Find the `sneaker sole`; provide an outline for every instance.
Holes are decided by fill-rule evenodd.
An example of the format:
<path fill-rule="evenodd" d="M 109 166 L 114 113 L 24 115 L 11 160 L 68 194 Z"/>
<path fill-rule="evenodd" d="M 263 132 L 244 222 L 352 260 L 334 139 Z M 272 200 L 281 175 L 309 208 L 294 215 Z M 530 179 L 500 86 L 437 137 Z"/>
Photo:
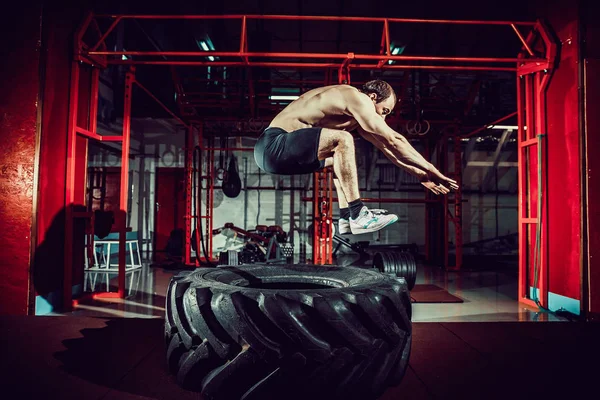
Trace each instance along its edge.
<path fill-rule="evenodd" d="M 367 229 L 360 228 L 356 230 L 352 230 L 352 234 L 356 234 L 354 235 L 361 234 L 370 233 L 378 231 L 398 221 L 398 217 L 396 216 L 395 218 L 391 220 L 385 225 L 375 228 L 365 228 Z"/>

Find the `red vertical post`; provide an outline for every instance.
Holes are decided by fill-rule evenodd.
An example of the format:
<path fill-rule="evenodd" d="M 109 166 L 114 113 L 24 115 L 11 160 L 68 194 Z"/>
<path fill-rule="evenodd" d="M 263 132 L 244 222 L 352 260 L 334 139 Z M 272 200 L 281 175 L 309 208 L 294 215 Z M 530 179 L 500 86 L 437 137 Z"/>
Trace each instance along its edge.
<path fill-rule="evenodd" d="M 213 148 L 211 140 L 209 141 L 209 145 L 207 149 L 204 148 L 203 143 L 203 126 L 201 122 L 198 127 L 199 133 L 199 145 L 203 152 L 205 149 L 207 153 L 206 160 L 206 175 L 205 177 L 206 181 L 205 216 L 202 217 L 200 211 L 197 212 L 198 218 L 205 218 L 205 232 L 204 236 L 207 244 L 207 257 L 205 257 L 205 262 L 211 262 L 212 258 L 213 240 L 212 236 L 213 224 L 214 190 L 214 150 L 210 150 Z M 202 167 L 200 167 L 199 174 L 202 174 Z M 199 247 L 197 251 L 201 251 Z"/>
<path fill-rule="evenodd" d="M 97 134 L 97 121 L 98 109 L 99 87 L 100 70 L 97 68 L 92 68 L 91 77 L 90 100 L 89 116 L 87 128 L 93 135 Z M 89 227 L 86 238 L 87 252 L 86 256 L 89 263 L 93 263 L 94 247 L 94 226 L 95 222 L 94 217 L 92 213 L 89 223 Z M 89 148 L 89 139 L 87 139 L 88 145 L 86 145 L 86 159 L 85 163 L 87 168 L 88 152 Z M 88 211 L 91 211 L 92 203 L 86 205 Z"/>
<path fill-rule="evenodd" d="M 525 158 L 527 167 L 525 174 L 526 178 L 524 192 L 526 208 L 525 212 L 527 232 L 526 242 L 528 243 L 526 249 L 527 259 L 525 276 L 528 278 L 525 283 L 526 298 L 531 300 L 529 287 L 533 286 L 532 276 L 531 272 L 535 269 L 534 260 L 532 256 L 532 247 L 534 250 L 537 238 L 534 236 L 536 224 L 538 223 L 537 207 L 537 181 L 531 177 L 531 172 L 536 170 L 538 159 L 534 166 L 533 159 L 537 159 L 537 154 L 534 153 L 536 143 L 532 143 L 530 139 L 535 139 L 534 112 L 534 101 L 532 87 L 532 78 L 530 74 L 524 76 L 525 98 L 525 131 L 526 143 L 524 144 Z M 532 289 L 537 291 L 537 288 Z"/>
<path fill-rule="evenodd" d="M 525 200 L 526 192 L 525 188 L 526 176 L 526 169 L 525 164 L 526 158 L 524 152 L 526 151 L 522 144 L 525 138 L 525 132 L 524 125 L 525 117 L 523 114 L 523 84 L 524 78 L 521 76 L 517 76 L 517 102 L 518 148 L 518 229 L 519 251 L 519 267 L 518 294 L 519 300 L 527 299 L 527 287 L 526 283 L 527 271 L 527 248 L 526 237 L 527 239 L 526 225 L 524 221 L 526 209 L 525 206 Z"/>
<path fill-rule="evenodd" d="M 332 191 L 332 171 L 327 169 L 313 173 L 314 180 L 313 195 L 313 263 L 320 265 L 333 263 L 332 254 L 332 202 L 333 198 Z"/>
<path fill-rule="evenodd" d="M 548 81 L 545 72 L 539 71 L 535 73 L 535 123 L 537 138 L 538 153 L 541 156 L 537 159 L 541 169 L 541 181 L 538 186 L 538 190 L 541 194 L 541 203 L 538 207 L 540 211 L 540 215 L 538 215 L 538 223 L 541 230 L 540 241 L 539 274 L 539 290 L 540 294 L 539 299 L 542 306 L 548 308 L 548 294 L 549 290 L 548 279 L 547 234 L 547 184 L 547 161 L 546 142 L 547 138 L 545 128 L 545 110 L 546 106 L 545 101 L 545 87 Z"/>
<path fill-rule="evenodd" d="M 214 151 L 212 150 L 208 153 L 210 154 L 209 163 L 210 161 L 209 169 L 210 183 L 209 190 L 210 200 L 210 204 L 208 208 L 209 214 L 208 222 L 207 227 L 207 235 L 209 246 L 208 252 L 209 262 L 213 255 L 213 237 L 212 233 L 213 227 L 214 196 L 214 155 Z"/>
<path fill-rule="evenodd" d="M 184 264 L 187 265 L 191 264 L 191 245 L 192 213 L 192 188 L 193 168 L 195 167 L 193 164 L 193 150 L 194 146 L 193 133 L 193 126 L 189 124 L 186 129 L 185 172 L 185 186 L 186 190 L 185 199 L 186 203 L 185 226 L 185 236 L 183 252 L 184 256 Z"/>
<path fill-rule="evenodd" d="M 125 291 L 126 242 L 126 230 L 127 202 L 129 194 L 129 162 L 130 140 L 131 112 L 132 92 L 133 84 L 135 81 L 135 68 L 126 73 L 125 82 L 124 105 L 121 163 L 119 214 L 118 223 L 119 228 L 118 261 L 118 292 L 120 298 L 125 298 L 126 290 Z"/>
<path fill-rule="evenodd" d="M 333 264 L 332 251 L 333 253 L 333 228 L 332 212 L 333 190 L 333 174 L 331 169 L 327 169 L 322 172 L 324 175 L 325 190 L 323 196 L 324 201 L 322 203 L 321 215 L 325 218 L 322 222 L 322 228 L 325 238 L 323 245 L 324 249 L 324 263 L 329 265 Z"/>
<path fill-rule="evenodd" d="M 546 162 L 545 140 L 537 136 L 545 134 L 545 102 L 544 95 L 547 77 L 541 78 L 541 70 L 519 79 L 517 95 L 519 132 L 519 248 L 519 300 L 523 303 L 534 307 L 538 304 L 532 300 L 529 291 L 530 286 L 536 293 L 535 297 L 543 307 L 547 307 L 548 293 L 546 212 L 547 214 L 546 193 L 547 188 L 546 181 Z M 537 269 L 538 276 L 537 282 L 531 278 Z M 541 172 L 541 182 L 538 182 L 538 167 Z M 536 234 L 540 228 L 541 238 Z M 543 201 L 539 202 L 540 193 Z M 539 257 L 537 252 L 539 247 Z"/>
<path fill-rule="evenodd" d="M 462 265 L 463 236 L 462 227 L 462 169 L 461 138 L 458 134 L 458 130 L 457 128 L 454 138 L 454 168 L 455 180 L 457 181 L 458 187 L 454 196 L 455 201 L 454 210 L 455 241 L 456 241 L 455 251 L 456 255 L 455 262 L 455 269 L 460 269 Z"/>
<path fill-rule="evenodd" d="M 97 68 L 92 68 L 91 87 L 90 96 L 91 94 L 90 111 L 90 116 L 89 121 L 88 130 L 95 134 L 97 133 L 97 122 L 98 106 L 99 88 L 99 84 L 100 70 Z"/>
<path fill-rule="evenodd" d="M 321 236 L 319 218 L 319 200 L 320 186 L 319 173 L 315 172 L 313 175 L 313 237 L 312 249 L 313 253 L 313 264 L 320 264 L 320 238 Z"/>
<path fill-rule="evenodd" d="M 65 206 L 65 236 L 63 282 L 63 307 L 64 311 L 71 311 L 72 307 L 72 289 L 73 259 L 72 255 L 73 251 L 73 209 L 75 197 L 76 150 L 76 133 L 78 113 L 79 93 L 79 80 L 80 70 L 79 63 L 75 61 L 72 64 L 70 88 L 70 96 L 67 147 L 66 181 Z"/>
<path fill-rule="evenodd" d="M 429 262 L 431 261 L 431 255 L 430 232 L 430 218 L 431 206 L 429 202 L 425 202 L 425 260 Z M 424 155 L 426 160 L 430 160 L 431 156 L 430 141 L 426 139 L 425 144 L 425 148 Z M 425 193 L 425 199 L 430 197 L 427 190 Z"/>
<path fill-rule="evenodd" d="M 451 217 L 448 206 L 449 206 L 448 197 L 446 196 L 442 196 L 443 208 L 443 225 L 444 223 L 443 232 L 443 249 L 444 253 L 443 258 L 443 265 L 445 269 L 449 269 L 449 222 L 451 222 Z M 448 146 L 448 137 L 446 133 L 442 137 L 440 146 L 439 147 L 439 151 L 440 165 L 442 169 L 443 174 L 448 174 L 448 162 L 447 158 Z"/>

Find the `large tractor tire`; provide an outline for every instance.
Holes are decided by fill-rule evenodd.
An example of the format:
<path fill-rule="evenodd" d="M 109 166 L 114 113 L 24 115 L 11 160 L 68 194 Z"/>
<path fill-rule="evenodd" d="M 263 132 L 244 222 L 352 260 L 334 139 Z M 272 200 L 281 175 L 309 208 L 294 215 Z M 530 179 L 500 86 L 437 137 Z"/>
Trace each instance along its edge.
<path fill-rule="evenodd" d="M 172 279 L 167 294 L 165 328 L 168 367 L 183 388 L 202 392 L 203 399 L 376 399 L 390 386 L 399 384 L 406 371 L 411 349 L 411 303 L 405 279 L 383 274 L 370 270 L 348 267 L 327 267 L 311 265 L 287 265 L 279 266 L 250 265 L 237 267 L 231 266 L 180 273 Z"/>

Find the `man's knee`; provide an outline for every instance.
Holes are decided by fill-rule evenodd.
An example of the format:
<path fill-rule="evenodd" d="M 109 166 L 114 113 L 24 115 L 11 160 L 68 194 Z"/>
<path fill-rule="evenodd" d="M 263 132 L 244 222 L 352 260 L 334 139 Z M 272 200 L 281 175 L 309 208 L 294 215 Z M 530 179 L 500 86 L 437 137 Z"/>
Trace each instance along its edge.
<path fill-rule="evenodd" d="M 337 144 L 343 146 L 350 146 L 354 144 L 354 140 L 353 135 L 346 131 L 338 131 L 337 130 L 338 134 L 336 138 L 337 140 Z"/>

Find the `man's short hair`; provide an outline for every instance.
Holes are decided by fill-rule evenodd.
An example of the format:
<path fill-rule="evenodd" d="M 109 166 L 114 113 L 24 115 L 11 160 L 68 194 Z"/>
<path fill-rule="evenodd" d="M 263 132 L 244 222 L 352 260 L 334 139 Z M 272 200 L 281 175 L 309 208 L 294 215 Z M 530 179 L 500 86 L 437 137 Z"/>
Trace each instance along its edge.
<path fill-rule="evenodd" d="M 372 93 L 376 94 L 376 103 L 379 103 L 385 100 L 393 94 L 397 101 L 397 96 L 390 84 L 382 80 L 376 79 L 378 80 L 372 80 L 367 82 L 362 86 L 361 91 L 366 94 L 370 94 Z"/>

